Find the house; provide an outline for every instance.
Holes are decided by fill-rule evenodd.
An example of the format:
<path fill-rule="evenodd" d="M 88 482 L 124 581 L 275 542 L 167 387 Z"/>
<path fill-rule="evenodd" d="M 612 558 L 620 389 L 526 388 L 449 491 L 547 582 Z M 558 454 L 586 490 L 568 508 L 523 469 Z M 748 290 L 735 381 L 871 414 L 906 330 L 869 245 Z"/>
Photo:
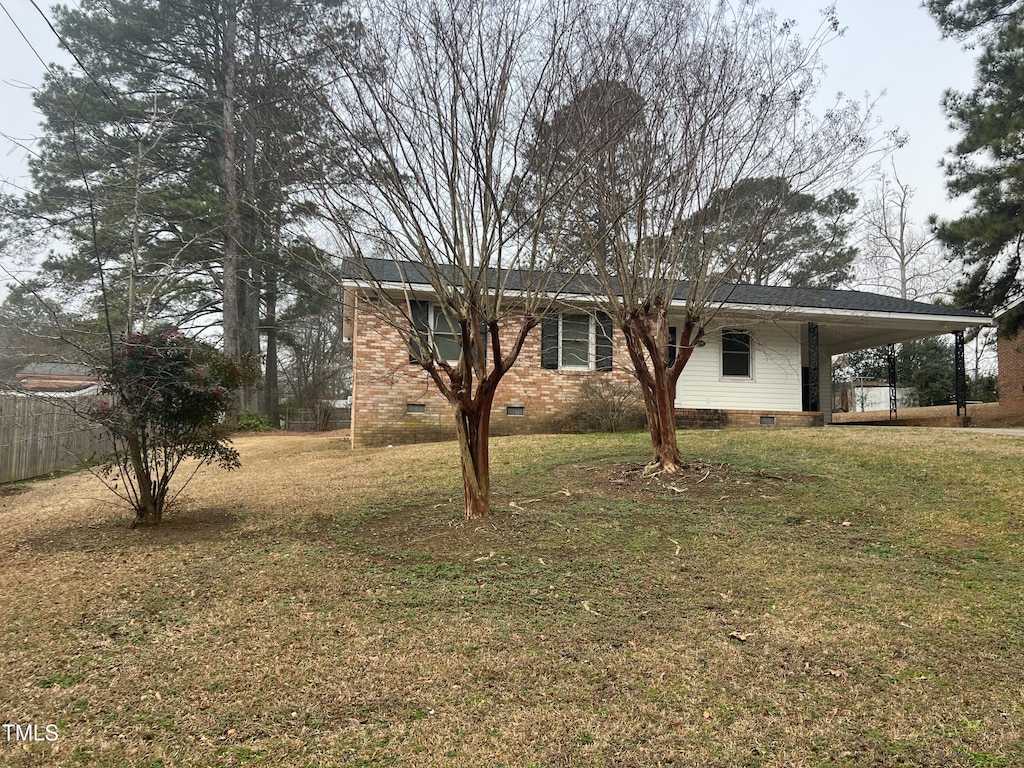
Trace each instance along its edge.
<path fill-rule="evenodd" d="M 15 385 L 20 390 L 42 394 L 63 394 L 67 393 L 86 394 L 98 388 L 100 378 L 93 369 L 85 365 L 57 362 L 38 362 L 26 365 L 15 374 Z"/>
<path fill-rule="evenodd" d="M 1005 406 L 1024 406 L 1024 327 L 1012 333 L 1000 331 L 997 342 L 999 403 Z M 998 322 L 1014 313 L 1024 311 L 1024 296 L 1020 296 L 997 313 L 995 318 Z"/>
<path fill-rule="evenodd" d="M 681 427 L 815 426 L 831 421 L 831 360 L 834 355 L 948 333 L 955 333 L 961 352 L 965 328 L 990 324 L 991 318 L 973 312 L 863 292 L 728 284 L 716 294 L 717 313 L 679 379 L 677 391 L 677 424 Z M 388 291 L 402 297 L 440 351 L 457 349 L 419 264 L 382 259 L 366 261 L 366 271 L 343 279 L 353 351 L 352 446 L 356 447 L 445 439 L 453 435 L 451 411 L 387 317 L 377 292 Z M 632 382 L 630 361 L 620 334 L 602 313 L 594 311 L 592 282 L 584 275 L 571 282 L 561 297 L 560 310 L 550 315 L 529 337 L 516 364 L 499 385 L 492 411 L 491 434 L 551 431 L 556 428 L 586 376 L 605 376 L 617 381 Z M 685 299 L 685 285 L 674 303 L 681 317 Z"/>
<path fill-rule="evenodd" d="M 833 382 L 833 410 L 847 412 L 869 412 L 890 410 L 892 389 L 887 381 L 856 379 L 849 381 Z M 897 387 L 895 392 L 897 405 L 902 408 L 909 402 L 914 390 L 906 387 Z"/>

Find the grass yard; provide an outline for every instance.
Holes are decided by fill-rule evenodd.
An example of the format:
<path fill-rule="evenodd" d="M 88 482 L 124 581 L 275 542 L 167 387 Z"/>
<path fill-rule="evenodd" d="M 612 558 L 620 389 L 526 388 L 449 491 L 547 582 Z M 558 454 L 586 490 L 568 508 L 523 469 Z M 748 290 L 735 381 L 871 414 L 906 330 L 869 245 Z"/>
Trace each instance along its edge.
<path fill-rule="evenodd" d="M 245 467 L 234 473 L 205 470 L 158 530 L 128 530 L 129 519 L 85 473 L 0 491 L 0 721 L 60 734 L 56 741 L 17 742 L 0 730 L 0 765 L 7 766 L 763 766 L 1024 766 L 1024 440 L 1007 436 L 910 429 L 832 428 L 813 430 L 681 433 L 692 466 L 676 478 L 644 477 L 645 434 L 495 439 L 492 454 L 495 517 L 483 523 L 463 523 L 456 457 L 450 443 L 354 453 L 337 437 L 273 435 L 238 438 Z"/>

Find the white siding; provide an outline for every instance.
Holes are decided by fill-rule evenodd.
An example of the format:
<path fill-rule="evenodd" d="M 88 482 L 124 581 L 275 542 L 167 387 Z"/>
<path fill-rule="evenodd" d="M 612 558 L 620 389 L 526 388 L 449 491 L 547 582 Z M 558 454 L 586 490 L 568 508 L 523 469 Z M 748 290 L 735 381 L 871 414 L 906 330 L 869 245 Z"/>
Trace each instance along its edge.
<path fill-rule="evenodd" d="M 680 408 L 698 408 L 802 411 L 801 340 L 801 326 L 797 323 L 779 323 L 781 324 L 745 326 L 738 324 L 727 328 L 747 331 L 751 334 L 752 350 L 752 378 L 723 377 L 721 373 L 721 328 L 709 331 L 705 338 L 706 346 L 695 349 L 678 382 L 676 406 Z M 824 369 L 821 376 L 829 377 L 829 371 Z"/>

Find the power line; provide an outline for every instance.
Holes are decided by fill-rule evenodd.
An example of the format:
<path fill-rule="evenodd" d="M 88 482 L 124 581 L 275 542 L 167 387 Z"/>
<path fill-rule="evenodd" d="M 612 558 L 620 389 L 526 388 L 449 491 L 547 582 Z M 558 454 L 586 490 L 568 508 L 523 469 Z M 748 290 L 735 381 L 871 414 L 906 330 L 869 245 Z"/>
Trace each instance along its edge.
<path fill-rule="evenodd" d="M 35 0 L 29 0 L 61 45 L 74 59 L 80 69 L 96 87 L 102 95 L 119 113 L 125 126 L 137 141 L 141 141 L 142 137 L 125 112 L 121 104 L 111 96 L 99 81 L 90 71 L 81 59 L 54 26 Z M 47 71 L 53 76 L 52 72 L 47 65 Z M 76 113 L 81 114 L 76 105 Z M 70 100 L 70 95 L 65 92 Z"/>
<path fill-rule="evenodd" d="M 43 58 L 25 33 L 6 7 L 4 3 L 0 0 L 0 7 L 8 18 L 18 33 L 22 38 L 36 57 L 51 76 L 54 75 L 48 64 Z M 49 21 L 33 0 L 30 1 L 53 31 L 53 28 Z"/>

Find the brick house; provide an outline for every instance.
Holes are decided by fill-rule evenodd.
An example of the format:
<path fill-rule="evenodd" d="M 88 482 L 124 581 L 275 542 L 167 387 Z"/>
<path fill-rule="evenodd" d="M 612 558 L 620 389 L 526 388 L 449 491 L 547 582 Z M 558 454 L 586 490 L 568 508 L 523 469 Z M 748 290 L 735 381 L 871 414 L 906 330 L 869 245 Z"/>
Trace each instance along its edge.
<path fill-rule="evenodd" d="M 718 297 L 719 310 L 680 377 L 677 390 L 677 423 L 682 427 L 818 426 L 831 420 L 831 402 L 831 360 L 834 355 L 958 331 L 990 323 L 990 318 L 972 312 L 862 292 L 733 285 L 723 288 Z M 384 312 L 386 304 L 373 297 L 390 290 L 405 301 L 441 353 L 454 342 L 443 315 L 432 302 L 433 293 L 414 265 L 382 259 L 367 261 L 370 279 L 344 279 L 350 338 L 353 344 L 352 444 L 361 447 L 445 439 L 453 437 L 451 411 Z M 594 311 L 592 295 L 581 277 L 552 314 L 529 337 L 518 360 L 499 385 L 492 412 L 492 435 L 551 431 L 574 399 L 585 376 L 607 376 L 623 382 L 632 381 L 630 361 L 621 336 L 602 313 Z M 685 288 L 675 304 L 684 307 Z"/>
<path fill-rule="evenodd" d="M 1006 333 L 1001 330 L 997 342 L 999 403 L 1008 406 L 1024 406 L 1024 330 L 1019 330 L 1013 333 Z M 1024 309 L 1024 295 L 1007 306 L 996 315 L 997 320 Z"/>

